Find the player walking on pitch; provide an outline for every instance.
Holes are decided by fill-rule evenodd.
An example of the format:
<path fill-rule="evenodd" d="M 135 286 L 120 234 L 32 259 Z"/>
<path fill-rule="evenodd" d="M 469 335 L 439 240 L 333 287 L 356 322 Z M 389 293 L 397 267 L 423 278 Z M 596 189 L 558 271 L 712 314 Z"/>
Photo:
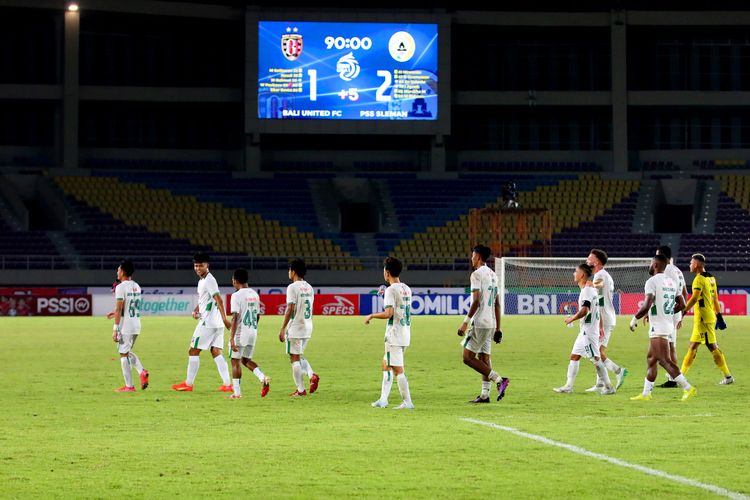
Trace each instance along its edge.
<path fill-rule="evenodd" d="M 628 372 L 627 368 L 621 367 L 607 356 L 607 347 L 613 331 L 616 325 L 616 316 L 613 299 L 614 287 L 613 279 L 605 268 L 609 256 L 601 249 L 592 249 L 587 259 L 587 264 L 593 268 L 593 286 L 597 290 L 598 300 L 600 343 L 600 355 L 605 367 L 616 375 L 616 390 L 621 387 Z M 585 392 L 593 392 L 603 390 L 603 384 L 597 375 L 597 383 Z"/>
<path fill-rule="evenodd" d="M 466 336 L 465 340 L 461 341 L 463 348 L 463 363 L 482 375 L 482 387 L 480 395 L 469 403 L 489 403 L 489 393 L 492 382 L 496 384 L 498 401 L 504 398 L 510 379 L 502 376 L 492 369 L 490 338 L 496 343 L 500 343 L 502 339 L 500 307 L 498 295 L 498 278 L 494 271 L 485 264 L 491 253 L 490 248 L 483 245 L 477 245 L 473 250 L 470 258 L 473 269 L 470 280 L 472 296 L 472 302 L 469 310 L 457 332 L 460 337 Z"/>
<path fill-rule="evenodd" d="M 668 263 L 663 273 L 670 277 L 675 283 L 679 294 L 683 297 L 683 301 L 687 303 L 688 297 L 683 273 L 678 267 L 673 264 L 671 249 L 669 246 L 664 245 L 657 248 L 656 254 L 666 256 Z M 673 329 L 669 339 L 669 355 L 670 361 L 676 365 L 678 363 L 676 354 L 677 332 L 682 326 L 682 311 L 674 312 L 673 319 L 675 328 Z M 679 386 L 667 372 L 667 380 L 658 386 L 661 388 L 674 388 Z"/>
<path fill-rule="evenodd" d="M 714 362 L 725 377 L 718 384 L 723 385 L 733 384 L 734 380 L 728 367 L 723 353 L 718 346 L 715 329 L 725 329 L 726 325 L 721 314 L 720 309 L 716 279 L 705 268 L 705 257 L 701 254 L 693 254 L 690 263 L 690 271 L 696 274 L 692 284 L 692 294 L 685 307 L 686 314 L 697 303 L 693 320 L 693 328 L 688 350 L 683 360 L 681 370 L 683 374 L 687 374 L 695 359 L 698 347 L 704 343 L 712 354 Z"/>
<path fill-rule="evenodd" d="M 599 394 L 614 394 L 615 390 L 610 381 L 607 370 L 600 358 L 599 341 L 598 295 L 596 290 L 593 286 L 592 279 L 593 270 L 588 264 L 584 263 L 578 266 L 574 273 L 574 280 L 581 289 L 578 301 L 578 311 L 575 315 L 567 317 L 564 321 L 566 325 L 571 325 L 574 321 L 579 320 L 579 332 L 572 350 L 568 367 L 566 384 L 552 389 L 557 393 L 571 393 L 579 370 L 579 362 L 582 356 L 590 360 L 594 365 L 599 378 L 603 381 L 603 387 Z"/>
<path fill-rule="evenodd" d="M 209 271 L 209 256 L 205 253 L 197 253 L 194 257 L 194 270 L 200 279 L 197 287 L 198 303 L 191 316 L 199 321 L 195 329 L 190 343 L 187 376 L 184 382 L 172 385 L 172 389 L 178 391 L 192 391 L 199 368 L 201 351 L 209 348 L 215 362 L 223 384 L 217 390 L 223 392 L 232 392 L 228 366 L 222 354 L 222 350 L 224 346 L 224 327 L 230 328 L 231 324 L 227 318 L 217 281 Z"/>
<path fill-rule="evenodd" d="M 310 394 L 314 393 L 317 389 L 320 378 L 313 370 L 308 361 L 302 356 L 311 337 L 313 329 L 312 319 L 313 313 L 314 290 L 304 279 L 307 269 L 304 261 L 296 259 L 289 263 L 288 278 L 293 282 L 287 287 L 285 316 L 279 334 L 280 343 L 286 342 L 286 351 L 289 355 L 292 368 L 292 374 L 296 389 L 290 396 L 295 397 L 308 395 L 303 384 L 303 373 L 308 374 L 310 385 Z"/>
<path fill-rule="evenodd" d="M 383 376 L 380 398 L 370 405 L 374 407 L 383 408 L 388 407 L 388 399 L 394 375 L 403 401 L 396 409 L 414 409 L 410 394 L 408 381 L 404 372 L 404 353 L 410 343 L 411 307 L 412 294 L 410 289 L 406 284 L 401 282 L 399 277 L 403 267 L 401 262 L 397 258 L 389 257 L 384 260 L 383 277 L 389 284 L 384 295 L 384 311 L 377 313 L 369 314 L 365 319 L 364 323 L 368 325 L 372 319 L 383 319 L 387 320 L 385 336 L 385 352 L 382 365 L 383 369 Z"/>
<path fill-rule="evenodd" d="M 117 343 L 120 356 L 121 367 L 125 383 L 123 387 L 116 389 L 116 392 L 135 392 L 131 368 L 135 367 L 140 377 L 141 387 L 144 391 L 149 386 L 149 373 L 143 366 L 139 358 L 132 350 L 141 330 L 140 314 L 141 302 L 141 288 L 132 278 L 134 271 L 134 264 L 129 260 L 123 260 L 117 270 L 117 278 L 119 282 L 115 289 L 115 309 L 107 315 L 107 319 L 114 319 L 112 340 Z"/>
<path fill-rule="evenodd" d="M 238 269 L 233 272 L 232 284 L 236 290 L 231 297 L 231 306 L 232 316 L 230 338 L 232 373 L 232 383 L 233 393 L 229 399 L 241 399 L 241 389 L 242 365 L 246 366 L 257 377 L 261 384 L 261 397 L 265 397 L 270 389 L 270 380 L 252 359 L 257 338 L 260 313 L 260 301 L 258 293 L 248 286 L 248 273 L 246 269 Z"/>
<path fill-rule="evenodd" d="M 678 285 L 673 279 L 664 273 L 668 260 L 666 256 L 659 254 L 653 258 L 649 271 L 652 276 L 646 281 L 644 303 L 631 320 L 629 326 L 631 331 L 635 331 L 638 320 L 648 314 L 649 320 L 649 336 L 648 367 L 642 394 L 629 398 L 633 400 L 647 401 L 652 399 L 652 392 L 656 378 L 659 363 L 669 373 L 673 380 L 684 389 L 682 400 L 686 401 L 696 394 L 697 389 L 690 384 L 669 356 L 669 340 L 675 327 L 673 315 L 675 310 L 680 310 L 684 307 L 685 302 Z"/>

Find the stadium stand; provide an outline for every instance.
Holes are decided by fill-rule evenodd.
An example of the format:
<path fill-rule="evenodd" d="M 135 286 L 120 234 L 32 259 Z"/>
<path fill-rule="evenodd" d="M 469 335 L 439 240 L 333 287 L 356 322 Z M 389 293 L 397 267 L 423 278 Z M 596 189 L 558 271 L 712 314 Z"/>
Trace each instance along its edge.
<path fill-rule="evenodd" d="M 696 252 L 704 253 L 714 268 L 718 267 L 731 271 L 743 271 L 750 270 L 750 212 L 750 180 L 747 176 L 721 175 L 714 178 L 720 183 L 721 189 L 716 216 L 716 224 L 714 234 L 683 234 L 681 239 L 679 259 L 683 262 L 689 260 L 691 255 Z"/>
<path fill-rule="evenodd" d="M 82 206 L 80 201 L 123 223 L 139 243 L 131 243 L 128 248 L 135 252 L 153 253 L 148 249 L 164 249 L 167 244 L 163 239 L 165 234 L 177 242 L 176 247 L 189 255 L 196 248 L 207 248 L 220 255 L 239 256 L 282 256 L 299 255 L 308 258 L 311 266 L 327 266 L 332 268 L 353 267 L 351 259 L 337 260 L 351 255 L 329 240 L 317 238 L 308 230 L 314 217 L 306 200 L 294 203 L 294 192 L 287 198 L 279 198 L 283 190 L 273 191 L 264 190 L 263 183 L 256 180 L 226 182 L 220 179 L 214 183 L 199 175 L 181 174 L 179 182 L 164 173 L 148 177 L 149 185 L 134 181 L 133 177 L 126 176 L 122 179 L 106 176 L 82 177 L 59 177 L 55 179 L 65 194 L 79 202 L 71 205 L 83 211 L 84 219 L 87 208 Z M 73 236 L 72 239 L 81 253 L 97 252 L 101 255 L 106 242 L 100 239 L 86 240 L 90 236 Z M 303 224 L 297 228 L 246 210 L 254 207 L 282 218 L 293 219 L 295 213 L 308 215 L 297 217 Z M 116 249 L 118 245 L 110 243 L 108 247 Z M 275 198 L 274 210 L 270 205 Z M 172 189 L 164 189 L 159 187 L 168 186 Z"/>

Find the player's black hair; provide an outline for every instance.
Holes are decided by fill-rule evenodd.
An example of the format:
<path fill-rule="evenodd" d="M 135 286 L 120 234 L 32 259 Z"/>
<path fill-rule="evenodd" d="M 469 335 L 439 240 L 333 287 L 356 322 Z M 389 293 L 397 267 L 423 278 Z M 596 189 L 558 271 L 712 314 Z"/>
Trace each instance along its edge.
<path fill-rule="evenodd" d="M 672 254 L 671 249 L 668 245 L 662 245 L 657 248 L 658 255 L 659 254 L 665 256 L 668 260 L 672 258 Z"/>
<path fill-rule="evenodd" d="M 234 271 L 233 275 L 233 279 L 237 282 L 241 284 L 247 284 L 249 279 L 247 270 L 243 268 L 239 268 Z"/>
<path fill-rule="evenodd" d="M 591 278 L 593 274 L 593 270 L 592 266 L 590 266 L 586 263 L 584 262 L 578 265 L 578 269 L 580 269 L 586 274 L 587 278 Z"/>
<path fill-rule="evenodd" d="M 209 263 L 210 259 L 208 254 L 204 252 L 197 252 L 193 257 L 193 262 L 196 263 Z"/>
<path fill-rule="evenodd" d="M 595 255 L 600 262 L 601 262 L 602 266 L 606 265 L 606 264 L 608 260 L 608 256 L 606 252 L 600 249 L 593 248 L 589 253 Z"/>
<path fill-rule="evenodd" d="M 389 272 L 390 275 L 395 278 L 400 276 L 400 274 L 403 268 L 403 264 L 399 260 L 394 257 L 388 256 L 384 261 L 384 269 Z"/>
<path fill-rule="evenodd" d="M 477 244 L 472 250 L 474 252 L 478 254 L 482 260 L 486 262 L 489 258 L 491 254 L 491 249 L 488 247 L 481 244 Z"/>
<path fill-rule="evenodd" d="M 133 276 L 135 270 L 134 267 L 134 263 L 130 260 L 122 260 L 119 266 L 120 268 L 127 277 L 129 277 Z"/>
<path fill-rule="evenodd" d="M 664 267 L 668 264 L 669 260 L 667 256 L 661 253 L 654 256 L 654 260 L 658 262 Z"/>
<path fill-rule="evenodd" d="M 695 259 L 704 263 L 706 262 L 706 259 L 704 255 L 699 253 L 698 253 L 691 255 L 691 259 Z"/>
<path fill-rule="evenodd" d="M 289 264 L 289 269 L 295 272 L 300 278 L 304 278 L 307 270 L 305 262 L 301 259 L 293 259 Z"/>

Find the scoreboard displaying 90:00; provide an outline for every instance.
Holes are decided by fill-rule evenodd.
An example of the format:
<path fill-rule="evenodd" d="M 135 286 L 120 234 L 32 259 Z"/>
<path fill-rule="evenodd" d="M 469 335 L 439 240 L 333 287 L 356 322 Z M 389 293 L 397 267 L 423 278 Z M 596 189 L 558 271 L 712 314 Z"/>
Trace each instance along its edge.
<path fill-rule="evenodd" d="M 296 120 L 437 120 L 438 114 L 438 24 L 348 23 L 259 21 L 258 119 Z"/>

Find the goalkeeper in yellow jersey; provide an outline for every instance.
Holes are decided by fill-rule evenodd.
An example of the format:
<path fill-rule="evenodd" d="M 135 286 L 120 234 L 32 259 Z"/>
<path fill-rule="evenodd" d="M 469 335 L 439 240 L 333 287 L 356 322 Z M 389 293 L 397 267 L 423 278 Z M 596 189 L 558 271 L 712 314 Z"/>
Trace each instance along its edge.
<path fill-rule="evenodd" d="M 692 333 L 688 350 L 683 360 L 681 370 L 682 374 L 686 374 L 694 362 L 699 345 L 704 343 L 712 354 L 714 362 L 724 375 L 720 383 L 722 385 L 732 384 L 734 380 L 729 370 L 723 352 L 719 349 L 716 338 L 716 328 L 725 329 L 726 325 L 722 317 L 718 300 L 718 291 L 715 277 L 705 270 L 705 257 L 701 254 L 693 254 L 690 263 L 690 271 L 696 274 L 692 284 L 692 294 L 685 307 L 684 312 L 688 311 L 695 305 Z"/>

